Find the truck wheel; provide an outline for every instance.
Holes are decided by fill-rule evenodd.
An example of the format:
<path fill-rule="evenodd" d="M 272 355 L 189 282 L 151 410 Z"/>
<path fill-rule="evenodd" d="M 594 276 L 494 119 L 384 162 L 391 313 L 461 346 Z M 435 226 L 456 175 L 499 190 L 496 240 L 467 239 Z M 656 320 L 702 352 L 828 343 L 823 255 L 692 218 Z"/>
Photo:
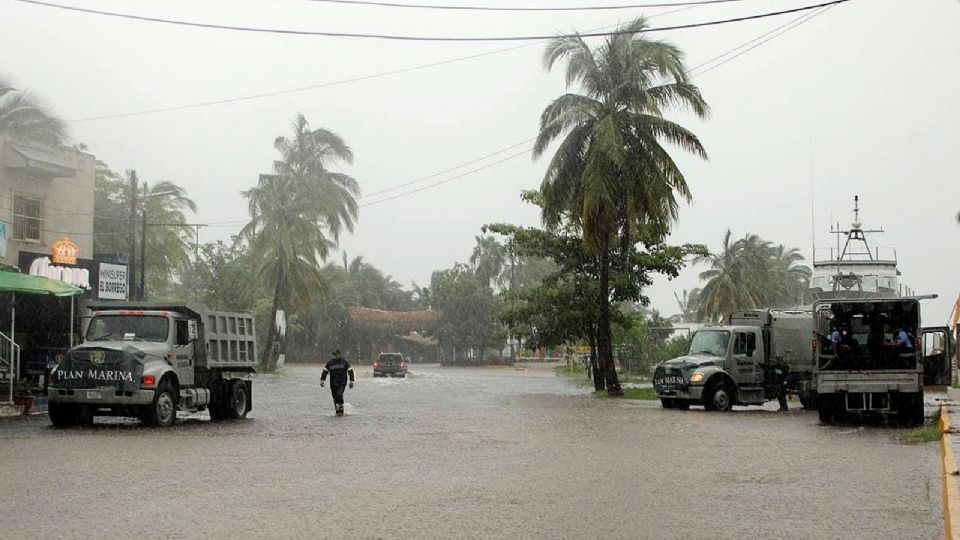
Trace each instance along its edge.
<path fill-rule="evenodd" d="M 231 386 L 226 409 L 227 418 L 232 419 L 241 419 L 245 418 L 247 411 L 248 398 L 246 384 L 241 380 L 234 380 Z"/>
<path fill-rule="evenodd" d="M 176 399 L 174 395 L 173 386 L 167 382 L 163 382 L 157 390 L 153 402 L 147 408 L 142 419 L 146 425 L 156 427 L 169 427 L 175 424 L 177 408 Z"/>
<path fill-rule="evenodd" d="M 72 404 L 59 402 L 49 402 L 48 407 L 48 414 L 52 425 L 57 428 L 62 428 L 74 426 L 79 423 L 79 412 L 78 407 Z"/>
<path fill-rule="evenodd" d="M 815 393 L 809 392 L 811 393 L 800 393 L 800 399 L 803 409 L 808 410 L 814 410 L 818 408 L 818 402 L 817 397 Z"/>
<path fill-rule="evenodd" d="M 708 393 L 705 404 L 705 408 L 709 410 L 728 411 L 732 410 L 733 404 L 732 396 L 726 384 L 721 382 L 716 384 L 712 387 L 712 391 Z"/>

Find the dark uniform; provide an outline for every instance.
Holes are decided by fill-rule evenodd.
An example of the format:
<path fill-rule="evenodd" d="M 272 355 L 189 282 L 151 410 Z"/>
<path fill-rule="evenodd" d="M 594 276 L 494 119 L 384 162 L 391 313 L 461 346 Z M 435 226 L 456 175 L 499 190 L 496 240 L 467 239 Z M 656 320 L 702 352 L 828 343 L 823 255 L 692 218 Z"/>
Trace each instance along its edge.
<path fill-rule="evenodd" d="M 324 367 L 321 377 L 321 385 L 323 387 L 328 374 L 330 375 L 330 388 L 335 405 L 336 415 L 343 415 L 343 394 L 349 379 L 349 387 L 353 387 L 355 378 L 352 366 L 343 358 L 339 350 L 334 352 L 334 358 L 328 361 Z"/>
<path fill-rule="evenodd" d="M 787 396 L 787 380 L 789 373 L 789 367 L 784 361 L 782 357 L 778 357 L 776 362 L 773 366 L 773 371 L 777 388 L 777 397 L 779 404 L 779 411 L 788 411 Z"/>

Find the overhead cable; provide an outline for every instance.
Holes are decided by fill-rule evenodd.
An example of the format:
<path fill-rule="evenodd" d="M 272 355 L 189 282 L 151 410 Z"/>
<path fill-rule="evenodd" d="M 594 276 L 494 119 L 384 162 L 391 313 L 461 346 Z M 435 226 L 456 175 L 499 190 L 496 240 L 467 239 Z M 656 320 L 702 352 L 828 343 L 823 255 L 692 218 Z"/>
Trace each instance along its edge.
<path fill-rule="evenodd" d="M 654 8 L 721 4 L 745 1 L 746 0 L 699 0 L 683 2 L 645 3 L 638 3 L 618 5 L 583 6 L 526 6 L 522 7 L 502 6 L 457 5 L 419 4 L 365 0 L 308 0 L 306 1 L 364 7 L 379 7 L 461 11 L 527 12 L 587 11 L 616 10 L 646 8 Z"/>
<path fill-rule="evenodd" d="M 227 25 L 152 17 L 78 7 L 37 0 L 8 0 L 22 3 L 84 13 L 134 20 L 209 29 L 259 33 L 340 38 L 357 38 L 402 41 L 431 42 L 481 42 L 504 41 L 542 41 L 563 38 L 575 38 L 605 37 L 637 33 L 632 30 L 619 30 L 600 32 L 544 35 L 494 36 L 465 37 L 461 36 L 426 36 L 304 30 Z M 851 0 L 834 0 L 827 2 L 783 10 L 717 20 L 669 26 L 647 28 L 642 31 L 646 33 L 698 28 L 760 19 L 815 9 L 847 2 Z"/>
<path fill-rule="evenodd" d="M 313 90 L 412 72 L 465 61 L 537 45 L 538 43 L 532 42 L 497 49 L 475 54 L 383 72 L 353 77 L 344 79 L 268 92 L 259 93 L 181 105 L 162 107 L 129 112 L 93 116 L 67 120 L 68 123 L 74 123 L 114 119 L 168 112 L 172 112 L 258 99 Z M 690 6 L 648 16 L 647 20 L 687 10 L 697 6 Z M 619 25 L 610 25 L 595 29 L 600 30 L 617 27 Z"/>

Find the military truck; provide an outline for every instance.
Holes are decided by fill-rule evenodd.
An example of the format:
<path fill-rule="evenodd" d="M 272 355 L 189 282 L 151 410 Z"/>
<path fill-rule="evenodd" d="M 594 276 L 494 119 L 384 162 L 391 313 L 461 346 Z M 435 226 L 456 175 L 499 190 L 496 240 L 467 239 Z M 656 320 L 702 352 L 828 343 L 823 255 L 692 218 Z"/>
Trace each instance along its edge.
<path fill-rule="evenodd" d="M 256 331 L 253 314 L 211 311 L 200 305 L 174 304 L 109 304 L 88 305 L 92 311 L 82 344 L 71 349 L 60 364 L 51 370 L 48 389 L 50 422 L 57 427 L 92 423 L 94 417 L 103 415 L 136 417 L 149 426 L 167 427 L 175 423 L 177 411 L 192 412 L 208 410 L 212 420 L 243 419 L 252 408 L 252 386 L 250 377 L 255 371 L 257 355 Z"/>
<path fill-rule="evenodd" d="M 788 392 L 799 395 L 804 407 L 810 408 L 816 405 L 815 390 L 813 386 L 813 369 L 809 338 L 812 328 L 812 315 L 810 311 L 764 310 L 735 311 L 728 318 L 727 325 L 702 328 L 694 334 L 687 355 L 663 362 L 656 367 L 653 380 L 654 388 L 664 408 L 688 409 L 690 405 L 702 405 L 709 410 L 729 410 L 735 405 L 759 405 L 776 398 L 780 379 L 775 371 L 780 360 L 789 367 Z"/>
<path fill-rule="evenodd" d="M 894 416 L 899 423 L 906 425 L 920 425 L 924 419 L 923 387 L 924 381 L 925 343 L 940 345 L 927 348 L 929 354 L 949 358 L 949 337 L 947 328 L 923 329 L 921 325 L 919 297 L 909 298 L 826 300 L 814 303 L 815 331 L 813 342 L 815 349 L 815 375 L 819 401 L 818 408 L 821 422 L 828 424 L 855 417 L 878 416 Z M 904 330 L 914 347 L 910 348 L 895 343 L 899 328 Z M 837 339 L 831 339 L 835 330 Z"/>

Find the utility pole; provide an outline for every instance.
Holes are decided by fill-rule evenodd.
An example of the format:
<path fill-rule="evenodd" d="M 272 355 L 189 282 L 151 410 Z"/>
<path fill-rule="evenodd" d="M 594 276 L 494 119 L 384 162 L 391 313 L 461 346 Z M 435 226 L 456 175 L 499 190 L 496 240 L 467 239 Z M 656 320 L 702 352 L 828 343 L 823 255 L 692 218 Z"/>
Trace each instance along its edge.
<path fill-rule="evenodd" d="M 145 274 L 146 234 L 147 225 L 146 208 L 146 200 L 149 193 L 148 189 L 147 182 L 144 182 L 144 188 L 143 207 L 141 213 L 142 222 L 141 227 L 141 250 L 140 280 L 138 300 L 142 301 L 145 300 Z"/>
<path fill-rule="evenodd" d="M 136 235 L 136 218 L 138 187 L 138 179 L 135 170 L 129 171 L 130 191 L 130 216 L 129 231 L 128 290 L 128 295 L 131 300 L 136 299 L 136 255 L 135 251 Z"/>

